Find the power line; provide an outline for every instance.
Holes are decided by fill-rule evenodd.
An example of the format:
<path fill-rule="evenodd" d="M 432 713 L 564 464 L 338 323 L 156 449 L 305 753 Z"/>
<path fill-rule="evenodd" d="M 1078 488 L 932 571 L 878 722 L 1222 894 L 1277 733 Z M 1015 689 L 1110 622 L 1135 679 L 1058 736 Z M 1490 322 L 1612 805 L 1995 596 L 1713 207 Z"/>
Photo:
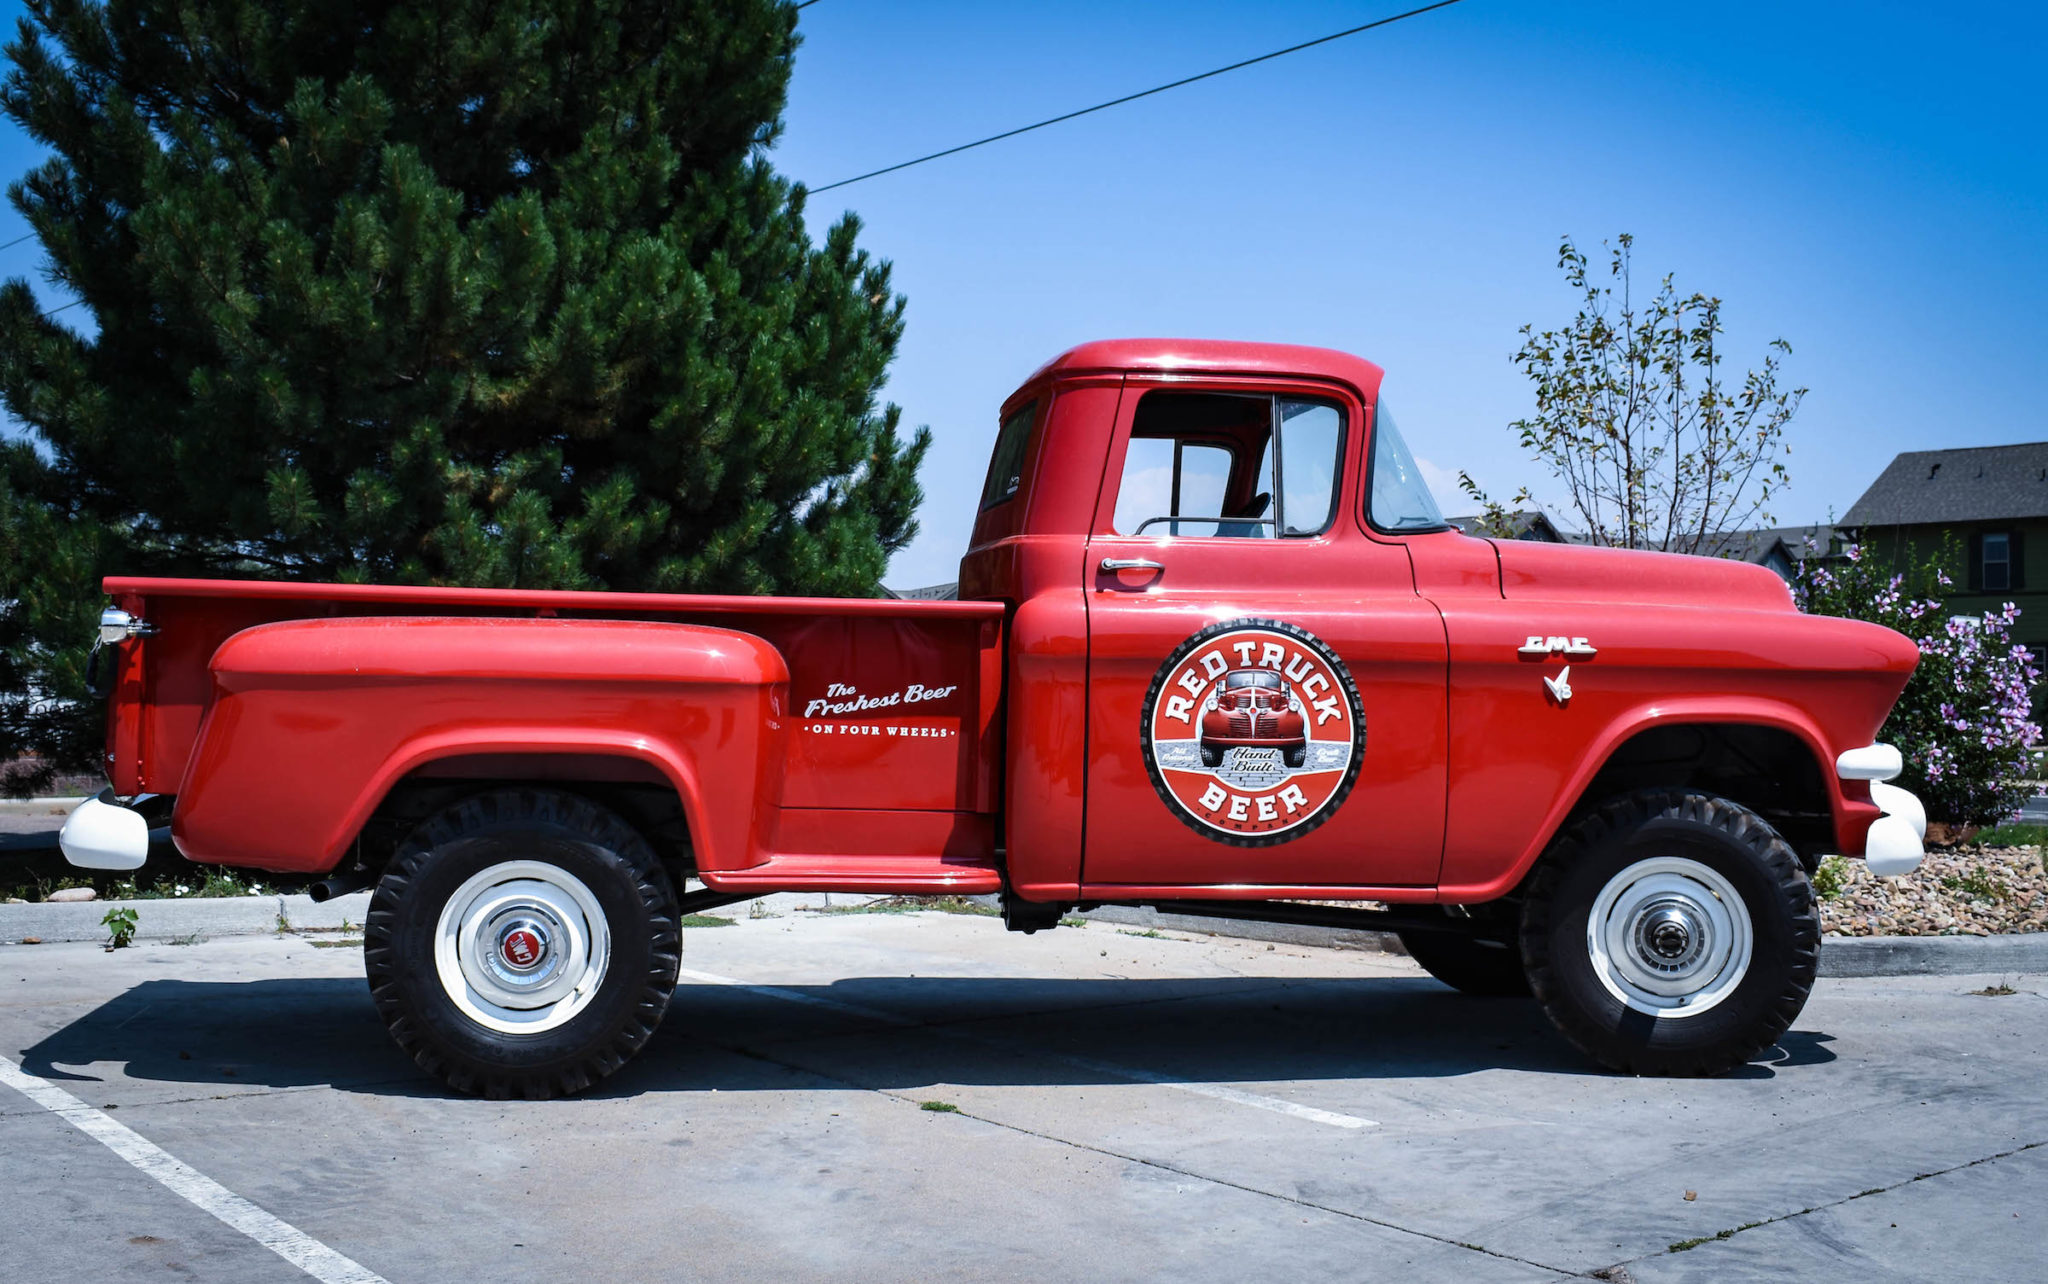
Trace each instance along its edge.
<path fill-rule="evenodd" d="M 40 313 L 42 317 L 47 318 L 73 307 L 77 306 L 85 301 L 81 298 Z M 4 250 L 28 240 L 34 239 L 37 233 L 31 232 L 0 244 L 0 250 Z M 817 0 L 810 0 L 813 4 Z"/>
<path fill-rule="evenodd" d="M 814 195 L 945 157 L 1073 119 L 1338 40 L 1456 4 L 1461 0 L 1437 0 L 1437 2 L 1335 33 L 1071 112 L 809 190 Z"/>

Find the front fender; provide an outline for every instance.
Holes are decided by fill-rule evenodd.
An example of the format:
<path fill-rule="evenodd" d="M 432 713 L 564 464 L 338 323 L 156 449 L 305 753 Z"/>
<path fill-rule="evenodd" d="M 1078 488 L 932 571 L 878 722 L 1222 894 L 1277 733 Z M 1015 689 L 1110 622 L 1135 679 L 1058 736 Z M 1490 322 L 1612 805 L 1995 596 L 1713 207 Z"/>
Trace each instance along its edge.
<path fill-rule="evenodd" d="M 1868 786 L 1838 779 L 1834 770 L 1834 753 L 1819 725 L 1801 709 L 1766 696 L 1718 696 L 1645 699 L 1608 720 L 1578 757 L 1561 788 L 1551 794 L 1541 818 L 1509 866 L 1502 868 L 1498 853 L 1455 843 L 1448 843 L 1437 899 L 1446 903 L 1480 903 L 1512 892 L 1545 850 L 1593 780 L 1621 746 L 1641 732 L 1657 727 L 1699 723 L 1759 725 L 1793 734 L 1813 756 L 1829 793 L 1839 851 L 1860 853 L 1866 831 L 1881 813 L 1868 799 Z"/>
<path fill-rule="evenodd" d="M 195 861 L 313 874 L 333 869 L 389 790 L 409 773 L 436 759 L 475 754 L 604 754 L 634 759 L 656 768 L 678 790 L 701 868 L 740 869 L 765 858 L 767 831 L 779 802 L 789 674 L 781 653 L 761 638 L 731 630 L 650 621 L 380 617 L 288 621 L 250 628 L 227 639 L 211 659 L 214 692 L 178 793 L 172 835 L 180 851 Z"/>

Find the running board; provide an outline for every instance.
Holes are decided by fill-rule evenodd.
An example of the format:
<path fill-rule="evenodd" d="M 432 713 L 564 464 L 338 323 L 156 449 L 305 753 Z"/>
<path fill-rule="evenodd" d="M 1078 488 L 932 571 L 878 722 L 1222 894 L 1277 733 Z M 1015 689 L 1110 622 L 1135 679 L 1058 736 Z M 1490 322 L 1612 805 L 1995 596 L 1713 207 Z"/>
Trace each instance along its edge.
<path fill-rule="evenodd" d="M 1480 935 L 1481 922 L 1450 915 L 1439 909 L 1411 909 L 1372 910 L 1281 901 L 1151 900 L 1139 902 L 1160 912 L 1193 917 L 1242 920 L 1384 932 L 1426 931 L 1465 935 Z"/>

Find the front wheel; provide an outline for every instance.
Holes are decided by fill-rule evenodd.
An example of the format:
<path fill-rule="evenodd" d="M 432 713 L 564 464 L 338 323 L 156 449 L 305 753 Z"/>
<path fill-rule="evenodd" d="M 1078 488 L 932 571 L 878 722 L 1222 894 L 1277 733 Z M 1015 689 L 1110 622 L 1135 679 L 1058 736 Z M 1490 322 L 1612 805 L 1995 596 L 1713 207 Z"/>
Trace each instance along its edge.
<path fill-rule="evenodd" d="M 1590 1057 L 1611 1068 L 1635 1074 L 1710 1075 L 1745 1064 L 1777 1041 L 1803 1008 L 1816 974 L 1820 931 L 1813 893 L 1796 855 L 1770 825 L 1749 809 L 1714 795 L 1667 789 L 1631 793 L 1605 803 L 1559 837 L 1540 863 L 1524 903 L 1520 945 L 1532 991 L 1559 1030 Z"/>
<path fill-rule="evenodd" d="M 665 1012 L 680 963 L 680 920 L 671 882 L 644 838 L 616 815 L 581 797 L 552 791 L 502 790 L 467 798 L 420 825 L 399 849 L 376 887 L 365 923 L 365 961 L 373 998 L 394 1039 L 421 1067 L 456 1089 L 496 1098 L 541 1099 L 580 1091 L 617 1070 L 648 1040 Z"/>

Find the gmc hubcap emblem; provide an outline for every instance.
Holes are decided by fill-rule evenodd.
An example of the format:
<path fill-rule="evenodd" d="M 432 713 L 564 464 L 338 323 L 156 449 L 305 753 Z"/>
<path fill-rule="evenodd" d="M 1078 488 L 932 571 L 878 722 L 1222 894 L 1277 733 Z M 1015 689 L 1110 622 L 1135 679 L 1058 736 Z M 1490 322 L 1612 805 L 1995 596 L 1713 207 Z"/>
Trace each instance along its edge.
<path fill-rule="evenodd" d="M 511 926 L 501 935 L 498 946 L 500 955 L 506 966 L 519 972 L 528 972 L 541 965 L 546 956 L 547 944 L 545 937 L 537 925 L 523 922 Z"/>

